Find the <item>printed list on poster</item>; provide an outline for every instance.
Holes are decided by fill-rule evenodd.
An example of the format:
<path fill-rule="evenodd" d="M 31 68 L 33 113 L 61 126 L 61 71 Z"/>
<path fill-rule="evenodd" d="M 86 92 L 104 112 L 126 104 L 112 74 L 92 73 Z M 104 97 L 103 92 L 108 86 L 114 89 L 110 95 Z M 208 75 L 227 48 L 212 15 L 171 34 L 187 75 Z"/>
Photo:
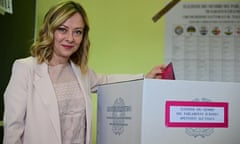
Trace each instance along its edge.
<path fill-rule="evenodd" d="M 171 62 L 173 63 L 176 79 L 183 80 L 215 81 L 230 82 L 240 82 L 240 2 L 181 2 L 166 14 L 165 53 L 165 63 Z"/>

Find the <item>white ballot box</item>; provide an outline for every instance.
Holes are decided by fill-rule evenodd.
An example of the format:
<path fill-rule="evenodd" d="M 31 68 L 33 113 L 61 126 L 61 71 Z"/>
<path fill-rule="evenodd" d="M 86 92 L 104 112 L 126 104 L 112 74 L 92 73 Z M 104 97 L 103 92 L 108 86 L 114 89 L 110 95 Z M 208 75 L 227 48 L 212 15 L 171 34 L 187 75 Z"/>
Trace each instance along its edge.
<path fill-rule="evenodd" d="M 97 144 L 240 144 L 240 83 L 212 82 L 189 81 L 175 80 L 167 80 L 146 79 L 140 80 L 123 82 L 110 84 L 99 86 L 98 93 L 98 113 L 97 136 Z"/>

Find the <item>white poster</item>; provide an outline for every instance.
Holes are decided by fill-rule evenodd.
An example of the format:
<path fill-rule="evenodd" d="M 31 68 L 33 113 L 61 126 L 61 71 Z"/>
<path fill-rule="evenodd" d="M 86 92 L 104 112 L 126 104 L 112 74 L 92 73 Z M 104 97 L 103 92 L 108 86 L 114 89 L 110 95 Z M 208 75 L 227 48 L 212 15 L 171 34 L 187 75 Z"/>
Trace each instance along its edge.
<path fill-rule="evenodd" d="M 232 82 L 240 82 L 240 2 L 180 2 L 171 10 L 166 14 L 165 53 L 165 62 L 171 62 L 173 63 L 176 79 L 183 80 L 215 81 Z"/>

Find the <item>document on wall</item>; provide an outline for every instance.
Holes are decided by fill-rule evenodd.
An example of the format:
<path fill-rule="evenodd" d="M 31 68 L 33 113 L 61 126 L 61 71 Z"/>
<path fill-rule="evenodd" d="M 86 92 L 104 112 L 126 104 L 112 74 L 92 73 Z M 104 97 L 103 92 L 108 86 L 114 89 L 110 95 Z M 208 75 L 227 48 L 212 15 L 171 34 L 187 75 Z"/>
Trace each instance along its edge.
<path fill-rule="evenodd" d="M 240 82 L 240 2 L 180 2 L 166 14 L 165 53 L 165 57 L 164 59 L 166 63 L 171 62 L 173 63 L 176 79 L 183 80 L 213 81 L 234 82 Z"/>

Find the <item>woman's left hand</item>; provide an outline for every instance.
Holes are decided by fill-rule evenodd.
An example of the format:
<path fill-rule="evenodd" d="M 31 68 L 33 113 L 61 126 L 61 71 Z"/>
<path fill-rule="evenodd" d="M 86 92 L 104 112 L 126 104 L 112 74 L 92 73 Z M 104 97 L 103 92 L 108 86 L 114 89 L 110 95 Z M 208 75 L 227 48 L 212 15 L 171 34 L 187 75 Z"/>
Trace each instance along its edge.
<path fill-rule="evenodd" d="M 145 75 L 145 78 L 156 79 L 162 79 L 162 76 L 161 75 L 166 66 L 163 64 L 156 66 L 152 68 L 152 70 Z"/>

